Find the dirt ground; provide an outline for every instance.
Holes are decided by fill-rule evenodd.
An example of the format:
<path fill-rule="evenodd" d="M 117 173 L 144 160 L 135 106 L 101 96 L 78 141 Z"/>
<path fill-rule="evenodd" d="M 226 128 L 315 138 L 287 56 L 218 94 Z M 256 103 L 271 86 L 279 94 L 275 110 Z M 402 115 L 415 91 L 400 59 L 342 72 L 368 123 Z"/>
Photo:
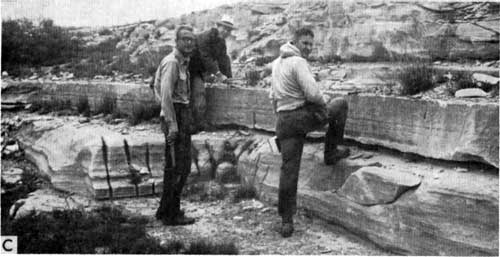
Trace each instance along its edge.
<path fill-rule="evenodd" d="M 206 202 L 183 200 L 181 205 L 187 216 L 196 218 L 196 223 L 192 225 L 171 227 L 163 225 L 154 219 L 154 214 L 159 204 L 159 197 L 149 197 L 136 199 L 116 200 L 115 204 L 121 205 L 131 212 L 150 217 L 147 227 L 148 234 L 158 239 L 163 243 L 176 239 L 186 242 L 190 242 L 203 238 L 218 242 L 234 242 L 239 250 L 239 254 L 251 254 L 316 255 L 391 255 L 392 253 L 382 250 L 370 242 L 360 238 L 340 227 L 309 216 L 303 210 L 299 210 L 295 218 L 295 231 L 291 238 L 282 238 L 279 232 L 281 222 L 277 213 L 276 207 L 254 199 L 246 200 L 234 203 L 229 196 L 222 200 Z"/>

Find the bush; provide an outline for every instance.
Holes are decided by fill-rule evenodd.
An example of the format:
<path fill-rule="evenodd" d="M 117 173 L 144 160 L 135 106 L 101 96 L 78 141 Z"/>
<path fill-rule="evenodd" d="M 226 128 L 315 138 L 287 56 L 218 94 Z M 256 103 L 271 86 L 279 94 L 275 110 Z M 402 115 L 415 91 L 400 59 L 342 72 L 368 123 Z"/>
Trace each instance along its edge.
<path fill-rule="evenodd" d="M 247 85 L 252 86 L 253 86 L 257 85 L 260 79 L 260 71 L 256 70 L 250 70 L 246 72 L 245 73 L 245 78 L 247 81 Z"/>
<path fill-rule="evenodd" d="M 42 20 L 37 27 L 30 21 L 26 19 L 20 19 L 16 20 L 10 20 L 2 21 L 2 70 L 6 70 L 13 75 L 19 75 L 20 67 L 26 66 L 30 67 L 49 66 L 68 62 L 77 56 L 78 52 L 82 49 L 83 44 L 81 40 L 74 39 L 68 30 L 54 25 L 53 21 L 49 19 Z"/>
<path fill-rule="evenodd" d="M 110 93 L 106 93 L 108 94 L 105 94 L 101 101 L 101 102 L 97 108 L 96 112 L 98 113 L 107 114 L 112 114 L 116 112 L 116 100 L 114 96 Z"/>
<path fill-rule="evenodd" d="M 135 219 L 126 217 L 117 208 L 104 207 L 88 213 L 77 210 L 54 211 L 50 213 L 44 212 L 37 214 L 33 213 L 14 221 L 5 233 L 19 236 L 18 253 L 70 253 L 91 254 L 96 253 L 96 249 L 103 248 L 107 252 L 117 254 L 167 254 L 178 253 L 177 247 L 179 243 L 169 244 L 169 248 L 163 247 L 155 240 L 147 236 L 144 227 L 147 222 L 147 219 Z"/>
<path fill-rule="evenodd" d="M 98 34 L 101 36 L 106 35 L 112 35 L 113 32 L 108 28 L 104 28 L 100 30 L 99 30 Z"/>
<path fill-rule="evenodd" d="M 240 185 L 242 186 L 238 187 L 233 197 L 233 201 L 236 202 L 238 202 L 244 199 L 253 199 L 257 197 L 257 193 L 256 188 L 250 185 Z"/>
<path fill-rule="evenodd" d="M 413 95 L 433 88 L 435 85 L 433 78 L 435 71 L 428 63 L 420 62 L 410 64 L 401 70 L 396 76 L 400 83 L 402 87 L 401 94 L 404 95 Z"/>
<path fill-rule="evenodd" d="M 214 243 L 206 239 L 201 239 L 198 241 L 196 241 L 190 244 L 189 248 L 186 250 L 185 254 L 193 254 L 191 255 L 200 254 L 223 255 L 238 255 L 238 250 L 233 242 Z"/>
<path fill-rule="evenodd" d="M 159 105 L 154 105 L 142 103 L 138 103 L 134 102 L 132 105 L 132 111 L 130 115 L 128 116 L 130 125 L 134 125 L 138 124 L 141 122 L 150 120 L 159 116 L 161 110 L 161 106 Z"/>
<path fill-rule="evenodd" d="M 78 113 L 82 114 L 87 117 L 91 116 L 90 115 L 90 108 L 89 101 L 87 96 L 80 96 L 79 98 L 76 106 Z"/>

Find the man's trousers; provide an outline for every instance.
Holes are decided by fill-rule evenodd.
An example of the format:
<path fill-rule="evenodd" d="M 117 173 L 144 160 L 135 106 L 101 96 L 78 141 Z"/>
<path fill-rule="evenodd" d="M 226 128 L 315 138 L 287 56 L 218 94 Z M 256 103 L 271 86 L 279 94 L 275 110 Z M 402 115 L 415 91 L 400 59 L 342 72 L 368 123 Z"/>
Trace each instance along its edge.
<path fill-rule="evenodd" d="M 296 201 L 297 189 L 301 158 L 306 134 L 311 131 L 318 129 L 328 123 L 329 125 L 325 138 L 324 155 L 327 156 L 335 153 L 338 145 L 343 141 L 343 137 L 348 108 L 346 100 L 342 98 L 336 98 L 329 101 L 326 108 L 311 104 L 307 104 L 295 110 L 278 112 L 278 119 L 276 129 L 276 133 L 280 144 L 282 159 L 282 163 L 280 175 L 279 189 L 278 212 L 282 217 L 284 221 L 291 221 L 292 218 L 296 211 Z"/>

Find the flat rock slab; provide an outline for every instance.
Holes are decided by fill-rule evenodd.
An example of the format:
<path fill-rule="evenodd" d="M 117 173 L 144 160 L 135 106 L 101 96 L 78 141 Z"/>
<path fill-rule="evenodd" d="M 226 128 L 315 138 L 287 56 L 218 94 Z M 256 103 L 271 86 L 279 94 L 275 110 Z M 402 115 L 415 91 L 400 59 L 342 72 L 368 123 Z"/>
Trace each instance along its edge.
<path fill-rule="evenodd" d="M 338 192 L 339 194 L 356 203 L 369 206 L 371 205 L 391 203 L 395 201 L 406 191 L 417 186 L 421 183 L 421 179 L 418 176 L 395 170 L 391 170 L 374 167 L 363 167 L 350 175 Z"/>

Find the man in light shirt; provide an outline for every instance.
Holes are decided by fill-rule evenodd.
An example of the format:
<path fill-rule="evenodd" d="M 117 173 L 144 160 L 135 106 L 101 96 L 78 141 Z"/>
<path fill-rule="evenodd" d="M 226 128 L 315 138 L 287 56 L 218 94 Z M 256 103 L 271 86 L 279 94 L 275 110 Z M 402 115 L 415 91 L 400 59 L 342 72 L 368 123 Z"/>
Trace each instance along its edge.
<path fill-rule="evenodd" d="M 195 47 L 195 37 L 192 27 L 182 25 L 177 28 L 176 35 L 176 46 L 170 54 L 163 58 L 156 72 L 154 84 L 155 95 L 161 106 L 160 120 L 162 131 L 164 132 L 166 144 L 165 149 L 165 158 L 164 183 L 162 196 L 159 207 L 156 214 L 156 218 L 166 225 L 187 225 L 196 222 L 193 218 L 186 217 L 180 207 L 180 196 L 185 183 L 190 172 L 191 162 L 191 134 L 196 133 L 196 127 L 193 118 L 192 106 L 193 98 L 191 93 L 190 76 L 188 68 L 190 56 Z"/>
<path fill-rule="evenodd" d="M 342 98 L 331 99 L 327 101 L 317 85 L 312 72 L 306 60 L 312 50 L 314 34 L 311 30 L 303 28 L 295 32 L 293 41 L 285 44 L 280 49 L 280 56 L 272 64 L 272 78 L 270 95 L 277 118 L 276 133 L 282 156 L 282 163 L 280 176 L 278 212 L 282 218 L 281 235 L 288 238 L 293 232 L 293 216 L 296 211 L 296 199 L 298 178 L 300 167 L 300 162 L 306 134 L 311 131 L 318 129 L 328 123 L 329 127 L 325 136 L 324 160 L 325 164 L 330 165 L 335 164 L 339 159 L 349 156 L 349 148 L 342 149 L 338 147 L 343 140 L 344 128 L 347 115 L 347 101 Z"/>

